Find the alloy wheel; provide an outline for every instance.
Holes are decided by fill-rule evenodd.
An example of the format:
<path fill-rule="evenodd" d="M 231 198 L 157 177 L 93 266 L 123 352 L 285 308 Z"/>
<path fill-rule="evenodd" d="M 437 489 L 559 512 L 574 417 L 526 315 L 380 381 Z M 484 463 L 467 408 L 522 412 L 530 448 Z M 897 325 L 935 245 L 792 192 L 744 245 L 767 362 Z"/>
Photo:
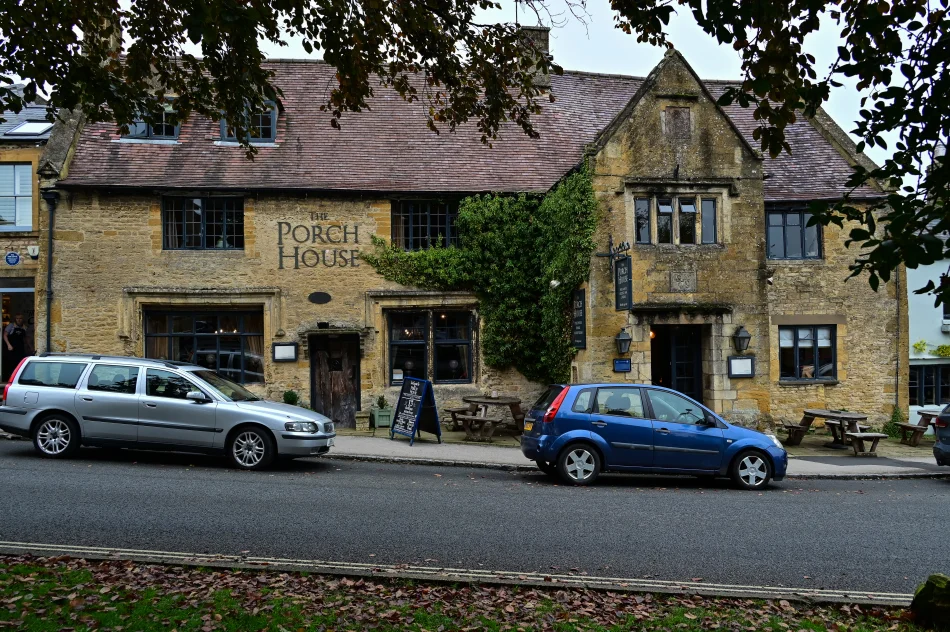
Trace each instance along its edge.
<path fill-rule="evenodd" d="M 583 448 L 576 448 L 567 455 L 566 468 L 568 475 L 573 479 L 579 481 L 583 481 L 587 479 L 594 473 L 595 467 L 594 457 L 589 451 Z"/>
<path fill-rule="evenodd" d="M 263 438 L 259 433 L 252 431 L 245 431 L 236 437 L 233 444 L 233 455 L 236 461 L 242 466 L 251 468 L 256 466 L 263 460 L 265 453 L 265 443 Z"/>
<path fill-rule="evenodd" d="M 36 443 L 40 450 L 44 453 L 51 456 L 59 456 L 68 449 L 72 436 L 71 430 L 66 422 L 60 419 L 52 419 L 42 422 L 37 432 L 37 438 Z"/>
<path fill-rule="evenodd" d="M 768 475 L 767 467 L 765 462 L 761 457 L 754 455 L 748 455 L 740 461 L 738 472 L 739 477 L 748 487 L 758 487 L 765 481 Z"/>

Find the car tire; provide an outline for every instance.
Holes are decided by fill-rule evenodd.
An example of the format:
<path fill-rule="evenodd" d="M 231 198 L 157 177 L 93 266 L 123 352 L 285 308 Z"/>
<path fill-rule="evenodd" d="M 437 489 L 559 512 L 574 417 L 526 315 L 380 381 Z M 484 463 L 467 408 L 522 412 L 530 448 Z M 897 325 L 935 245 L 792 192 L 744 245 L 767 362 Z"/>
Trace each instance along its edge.
<path fill-rule="evenodd" d="M 599 476 L 601 469 L 601 460 L 596 450 L 588 444 L 576 443 L 565 447 L 558 457 L 556 464 L 557 470 L 562 480 L 568 484 L 582 486 L 592 484 Z"/>
<path fill-rule="evenodd" d="M 772 467 L 770 461 L 762 453 L 750 450 L 741 453 L 734 458 L 730 467 L 730 475 L 733 482 L 738 488 L 746 490 L 757 490 L 767 487 L 772 477 Z"/>
<path fill-rule="evenodd" d="M 536 464 L 539 469 L 545 474 L 549 476 L 557 476 L 557 466 L 553 463 L 547 461 L 541 460 L 535 460 Z"/>
<path fill-rule="evenodd" d="M 80 429 L 75 421 L 63 415 L 50 415 L 40 420 L 36 425 L 31 434 L 34 447 L 39 454 L 46 458 L 68 458 L 74 455 L 78 451 L 81 442 Z"/>
<path fill-rule="evenodd" d="M 273 461 L 276 455 L 276 450 L 273 439 L 267 431 L 257 426 L 242 426 L 234 431 L 227 445 L 227 452 L 229 460 L 234 467 L 245 470 L 259 470 L 268 467 Z"/>

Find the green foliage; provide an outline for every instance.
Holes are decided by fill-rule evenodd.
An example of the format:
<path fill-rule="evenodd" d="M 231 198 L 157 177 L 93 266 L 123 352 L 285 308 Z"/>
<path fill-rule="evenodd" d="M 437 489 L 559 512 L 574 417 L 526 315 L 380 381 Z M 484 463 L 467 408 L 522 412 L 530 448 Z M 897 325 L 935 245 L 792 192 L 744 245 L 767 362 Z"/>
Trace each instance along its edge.
<path fill-rule="evenodd" d="M 362 257 L 386 279 L 405 285 L 438 290 L 467 290 L 477 294 L 482 321 L 482 353 L 487 365 L 498 368 L 513 366 L 532 381 L 549 382 L 568 380 L 574 350 L 570 344 L 570 292 L 588 279 L 597 207 L 588 173 L 572 173 L 545 196 L 481 195 L 462 200 L 457 223 L 460 237 L 460 248 L 437 247 L 409 253 L 374 238 L 375 251 Z"/>
<path fill-rule="evenodd" d="M 288 390 L 283 393 L 283 403 L 290 405 L 297 405 L 300 400 L 300 396 L 296 391 L 292 390 Z"/>
<path fill-rule="evenodd" d="M 892 412 L 891 418 L 883 426 L 882 431 L 892 438 L 896 438 L 900 436 L 900 430 L 899 425 L 905 423 L 906 421 L 902 411 L 899 407 L 895 406 Z"/>
<path fill-rule="evenodd" d="M 388 403 L 384 395 L 380 395 L 376 402 L 376 407 L 379 409 L 387 409 Z"/>
<path fill-rule="evenodd" d="M 929 351 L 930 355 L 945 358 L 950 358 L 950 345 L 930 345 L 924 340 L 920 340 L 912 345 L 913 350 L 918 353 L 927 353 Z"/>

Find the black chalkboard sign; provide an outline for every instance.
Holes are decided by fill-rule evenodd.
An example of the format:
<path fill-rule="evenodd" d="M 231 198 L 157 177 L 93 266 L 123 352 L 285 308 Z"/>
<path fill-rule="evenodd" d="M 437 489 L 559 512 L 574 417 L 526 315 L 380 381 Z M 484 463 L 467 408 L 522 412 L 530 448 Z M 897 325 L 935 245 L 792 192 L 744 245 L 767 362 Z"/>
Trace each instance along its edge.
<path fill-rule="evenodd" d="M 425 431 L 436 435 L 441 444 L 441 430 L 431 382 L 416 378 L 405 377 L 395 409 L 390 431 L 390 439 L 396 434 L 410 437 L 410 446 L 414 441 L 416 436 Z"/>
<path fill-rule="evenodd" d="M 624 256 L 617 259 L 615 265 L 615 302 L 617 311 L 628 311 L 632 309 L 632 262 L 630 256 Z"/>
<path fill-rule="evenodd" d="M 586 349 L 586 314 L 585 289 L 578 289 L 573 291 L 572 300 L 572 346 L 577 349 Z"/>

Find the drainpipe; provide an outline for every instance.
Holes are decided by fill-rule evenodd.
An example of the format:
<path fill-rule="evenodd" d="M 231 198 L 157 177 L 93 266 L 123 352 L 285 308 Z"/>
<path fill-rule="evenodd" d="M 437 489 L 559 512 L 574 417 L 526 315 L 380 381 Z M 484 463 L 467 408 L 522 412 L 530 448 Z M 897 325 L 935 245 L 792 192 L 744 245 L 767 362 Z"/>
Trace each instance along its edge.
<path fill-rule="evenodd" d="M 53 294 L 52 286 L 53 270 L 53 236 L 55 213 L 56 208 L 60 195 L 56 190 L 50 188 L 41 191 L 41 195 L 48 205 L 49 212 L 48 231 L 47 262 L 46 301 L 46 338 L 45 351 L 50 353 L 51 347 L 51 309 Z"/>

